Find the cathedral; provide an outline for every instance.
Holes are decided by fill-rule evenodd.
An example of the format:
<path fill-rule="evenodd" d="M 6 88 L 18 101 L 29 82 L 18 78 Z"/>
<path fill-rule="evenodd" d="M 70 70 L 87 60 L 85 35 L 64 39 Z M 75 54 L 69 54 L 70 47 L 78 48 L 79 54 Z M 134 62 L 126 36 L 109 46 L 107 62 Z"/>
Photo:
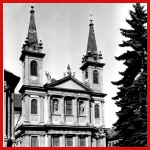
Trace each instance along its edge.
<path fill-rule="evenodd" d="M 102 61 L 102 56 L 101 52 L 98 52 L 95 37 L 93 19 L 90 20 L 89 29 L 89 34 L 87 48 L 86 53 L 82 58 L 82 66 L 79 68 L 82 72 L 82 82 L 75 78 L 74 72 L 73 74 L 68 64 L 67 72 L 62 79 L 56 80 L 52 80 L 49 74 L 50 73 L 46 73 L 47 79 L 47 83 L 43 85 L 43 64 L 45 53 L 42 52 L 43 48 L 42 46 L 42 42 L 38 40 L 37 36 L 35 19 L 34 15 L 35 11 L 33 6 L 31 6 L 29 26 L 28 35 L 23 45 L 20 60 L 22 64 L 23 72 L 22 76 L 23 84 L 19 91 L 21 94 L 21 104 L 20 115 L 17 119 L 14 134 L 15 142 L 14 146 L 17 147 L 87 147 L 106 147 L 105 119 L 104 110 L 104 105 L 105 103 L 104 98 L 106 95 L 103 91 L 103 66 L 105 65 Z"/>

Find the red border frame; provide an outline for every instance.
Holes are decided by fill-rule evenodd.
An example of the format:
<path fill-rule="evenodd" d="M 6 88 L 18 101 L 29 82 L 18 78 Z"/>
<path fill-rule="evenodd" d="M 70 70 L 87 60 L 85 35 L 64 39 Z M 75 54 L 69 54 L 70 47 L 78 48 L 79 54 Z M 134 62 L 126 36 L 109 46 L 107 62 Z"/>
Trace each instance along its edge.
<path fill-rule="evenodd" d="M 43 1 L 37 0 L 5 0 L 1 0 L 0 3 L 0 16 L 1 20 L 0 24 L 1 28 L 0 29 L 1 33 L 3 33 L 3 3 L 36 3 L 134 3 L 138 2 L 143 3 L 147 3 L 148 5 L 148 1 L 146 0 L 133 0 L 135 1 L 125 0 L 121 1 L 117 0 L 113 1 L 114 0 L 50 0 L 41 0 Z M 0 77 L 1 89 L 0 87 L 2 94 L 0 95 L 1 99 L 1 101 L 0 102 L 2 108 L 3 104 L 3 71 L 3 36 L 5 35 L 1 34 L 0 35 L 1 46 L 0 55 L 0 68 L 2 68 L 0 73 L 1 79 Z M 3 148 L 3 115 L 3 109 L 0 110 L 1 118 L 0 117 L 1 125 L 1 130 L 0 128 L 1 133 L 0 138 L 1 136 L 0 148 Z M 109 147 L 103 148 L 85 147 L 87 148 L 76 147 L 70 148 L 72 149 L 80 149 L 85 150 L 90 149 L 88 150 L 97 149 L 110 149 Z M 129 149 L 149 149 L 149 142 L 147 147 L 132 147 Z M 65 147 L 62 147 L 58 148 L 51 148 L 56 150 L 59 149 L 71 149 L 66 147 Z M 111 147 L 111 149 L 127 149 L 128 147 L 121 148 L 117 147 Z M 28 148 L 31 149 L 37 149 L 42 148 L 40 147 L 38 148 Z M 23 147 L 19 147 L 19 149 L 24 149 Z M 149 84 L 149 79 L 148 81 L 148 86 Z M 148 93 L 148 98 L 149 96 L 149 91 Z M 149 63 L 149 59 L 148 60 L 148 65 Z M 148 134 L 149 136 L 149 132 L 148 130 Z M 148 32 L 149 34 L 149 29 Z M 149 44 L 148 47 L 149 49 Z M 148 73 L 149 75 L 149 70 Z M 149 113 L 149 108 L 148 111 Z M 149 118 L 148 121 L 149 123 Z M 13 147 L 16 148 L 18 147 Z M 147 56 L 149 57 L 149 55 Z"/>

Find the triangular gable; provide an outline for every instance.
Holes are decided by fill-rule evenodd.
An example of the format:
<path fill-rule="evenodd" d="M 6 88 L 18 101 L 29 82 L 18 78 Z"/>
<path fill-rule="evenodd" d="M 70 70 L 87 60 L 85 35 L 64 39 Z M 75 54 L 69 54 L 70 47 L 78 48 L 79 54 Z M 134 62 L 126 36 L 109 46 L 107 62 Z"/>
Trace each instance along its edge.
<path fill-rule="evenodd" d="M 68 81 L 67 81 L 59 85 L 55 86 L 55 87 L 59 88 L 72 89 L 81 90 L 86 91 L 85 88 L 82 87 L 78 85 L 74 82 L 70 80 Z"/>
<path fill-rule="evenodd" d="M 93 90 L 91 89 L 79 81 L 73 77 L 71 76 L 67 76 L 69 77 L 66 77 L 55 82 L 48 85 L 47 86 L 48 89 L 49 87 L 51 88 L 55 88 L 68 89 L 73 90 L 88 91 L 88 92 Z"/>

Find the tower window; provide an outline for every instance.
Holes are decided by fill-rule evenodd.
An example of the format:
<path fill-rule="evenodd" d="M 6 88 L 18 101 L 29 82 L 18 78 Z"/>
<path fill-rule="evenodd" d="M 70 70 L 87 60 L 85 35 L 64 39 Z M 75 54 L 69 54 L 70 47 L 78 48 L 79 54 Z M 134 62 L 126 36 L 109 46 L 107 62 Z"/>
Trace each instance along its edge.
<path fill-rule="evenodd" d="M 99 71 L 95 70 L 93 72 L 93 83 L 99 84 L 98 83 L 98 72 Z"/>
<path fill-rule="evenodd" d="M 85 79 L 89 78 L 88 77 L 88 71 L 86 71 L 85 74 Z"/>
<path fill-rule="evenodd" d="M 31 60 L 31 75 L 37 76 L 37 62 L 33 60 L 32 62 Z"/>
<path fill-rule="evenodd" d="M 35 99 L 34 98 L 31 102 L 31 114 L 37 114 L 37 100 Z"/>
<path fill-rule="evenodd" d="M 97 103 L 95 106 L 95 118 L 99 118 L 100 114 L 99 116 L 99 105 Z"/>

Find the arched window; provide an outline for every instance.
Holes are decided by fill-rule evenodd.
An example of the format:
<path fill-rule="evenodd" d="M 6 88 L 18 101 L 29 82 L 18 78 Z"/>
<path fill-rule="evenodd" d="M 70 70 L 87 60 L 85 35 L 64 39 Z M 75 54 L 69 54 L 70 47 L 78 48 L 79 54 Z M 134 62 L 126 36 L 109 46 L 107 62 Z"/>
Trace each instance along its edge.
<path fill-rule="evenodd" d="M 33 60 L 32 62 L 31 60 L 31 67 L 30 65 L 31 69 L 31 75 L 37 76 L 37 62 Z"/>
<path fill-rule="evenodd" d="M 99 71 L 95 70 L 93 72 L 93 83 L 99 84 L 98 83 L 98 72 Z"/>
<path fill-rule="evenodd" d="M 59 100 L 55 99 L 53 101 L 53 113 L 57 113 L 58 111 L 58 101 Z"/>
<path fill-rule="evenodd" d="M 99 105 L 97 103 L 95 106 L 95 118 L 99 118 L 100 114 L 99 116 Z"/>
<path fill-rule="evenodd" d="M 84 103 L 85 102 L 81 101 L 79 103 L 79 115 L 84 115 L 84 108 L 85 110 L 84 106 Z"/>
<path fill-rule="evenodd" d="M 34 98 L 31 102 L 31 114 L 37 114 L 37 100 L 35 99 Z"/>
<path fill-rule="evenodd" d="M 88 71 L 86 69 L 85 75 L 85 79 L 89 78 L 88 77 Z"/>

